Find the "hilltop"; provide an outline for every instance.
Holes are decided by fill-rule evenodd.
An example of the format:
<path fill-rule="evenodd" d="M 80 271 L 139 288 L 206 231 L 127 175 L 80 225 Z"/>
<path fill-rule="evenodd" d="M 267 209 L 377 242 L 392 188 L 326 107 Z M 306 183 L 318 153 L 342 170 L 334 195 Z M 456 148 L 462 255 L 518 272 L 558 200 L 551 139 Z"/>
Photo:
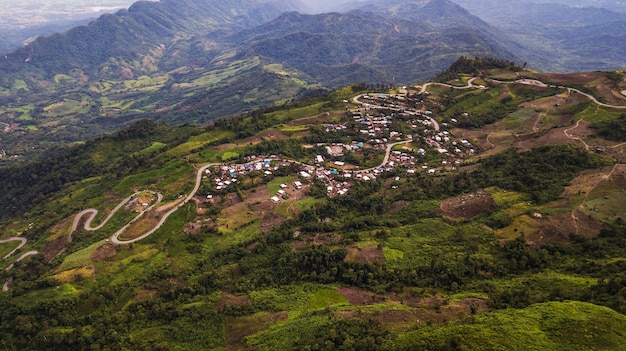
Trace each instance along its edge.
<path fill-rule="evenodd" d="M 597 72 L 555 75 L 530 71 L 504 60 L 461 58 L 434 81 L 393 88 L 356 83 L 323 95 L 220 120 L 207 127 L 173 127 L 144 120 L 120 132 L 66 149 L 55 157 L 0 170 L 2 212 L 0 253 L 9 269 L 0 274 L 6 291 L 2 293 L 0 333 L 7 347 L 43 350 L 91 347 L 98 349 L 282 350 L 319 349 L 373 350 L 516 349 L 561 350 L 593 348 L 610 351 L 624 344 L 625 308 L 621 292 L 624 288 L 624 200 L 626 135 L 621 127 L 626 116 L 626 98 L 618 93 L 626 88 L 623 72 Z"/>

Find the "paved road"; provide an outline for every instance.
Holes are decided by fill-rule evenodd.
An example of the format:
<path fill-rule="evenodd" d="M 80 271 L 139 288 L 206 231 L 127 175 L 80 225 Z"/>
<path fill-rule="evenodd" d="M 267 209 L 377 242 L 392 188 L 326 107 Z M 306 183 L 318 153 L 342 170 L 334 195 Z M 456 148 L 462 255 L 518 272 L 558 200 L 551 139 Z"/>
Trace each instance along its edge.
<path fill-rule="evenodd" d="M 14 265 L 15 263 L 20 261 L 27 257 L 38 254 L 38 252 L 36 251 L 30 251 L 28 252 L 27 252 L 18 257 L 18 259 L 13 263 L 8 266 L 8 267 L 4 270 L 9 271 L 14 268 Z"/>
<path fill-rule="evenodd" d="M 36 251 L 30 251 L 23 254 L 15 261 L 8 266 L 5 270 L 8 271 L 12 270 L 14 267 L 15 263 L 20 261 L 27 257 L 38 254 L 38 252 Z M 13 277 L 12 276 L 7 279 L 1 290 L 5 292 L 8 291 L 13 281 Z M 22 246 L 27 242 L 25 240 L 18 248 Z M 1 242 L 6 242 L 10 240 L 11 239 L 8 239 Z M 18 239 L 22 239 L 26 240 L 27 239 L 21 238 L 16 238 Z M 17 239 L 15 238 L 10 238 L 13 239 Z M 15 250 L 11 253 L 15 252 Z M 4 257 L 7 258 L 8 256 Z"/>
<path fill-rule="evenodd" d="M 580 94 L 588 98 L 597 105 L 610 108 L 621 109 L 626 109 L 626 106 L 618 105 L 611 105 L 603 103 L 599 101 L 593 96 L 589 94 L 583 92 L 577 89 L 564 86 L 549 85 L 545 83 L 538 80 L 528 79 L 520 79 L 512 82 L 515 83 L 527 85 L 531 85 L 541 87 L 553 87 L 563 89 L 567 89 L 568 93 L 575 92 Z M 492 80 L 492 82 L 497 83 L 505 83 L 507 82 L 496 80 Z"/>
<path fill-rule="evenodd" d="M 402 112 L 406 113 L 410 115 L 419 115 L 416 112 L 403 110 L 399 108 L 394 108 L 367 103 L 370 107 L 378 109 L 386 109 L 398 112 Z M 424 117 L 428 119 L 429 119 L 432 124 L 434 129 L 438 132 L 440 130 L 440 126 L 436 120 L 431 117 L 420 114 L 420 116 Z M 363 96 L 368 94 L 361 94 L 354 97 L 353 98 L 353 102 L 357 103 L 358 104 L 367 104 L 359 100 L 363 97 Z"/>
<path fill-rule="evenodd" d="M 185 198 L 183 202 L 164 214 L 156 226 L 147 232 L 136 238 L 128 240 L 119 239 L 119 237 L 126 229 L 131 224 L 140 217 L 143 213 L 134 219 L 123 228 L 121 229 L 112 236 L 111 241 L 116 244 L 122 245 L 127 244 L 131 244 L 135 242 L 139 241 L 149 236 L 158 230 L 166 221 L 172 214 L 192 200 L 195 195 L 200 187 L 203 175 L 205 170 L 218 164 L 212 163 L 214 164 L 208 164 L 200 168 L 197 173 L 196 182 L 194 188 L 189 195 Z"/>
<path fill-rule="evenodd" d="M 27 239 L 26 238 L 18 237 L 13 237 L 9 238 L 0 240 L 0 244 L 5 243 L 12 241 L 21 241 L 21 243 L 12 251 L 6 255 L 5 255 L 3 259 L 7 259 L 8 258 L 27 243 Z"/>
<path fill-rule="evenodd" d="M 386 152 L 383 162 L 379 165 L 368 169 L 364 169 L 355 171 L 356 172 L 367 172 L 379 169 L 385 165 L 386 165 L 389 160 L 391 152 L 393 147 L 397 145 L 406 144 L 411 142 L 413 141 L 402 141 L 400 142 L 393 143 L 387 145 Z"/>
<path fill-rule="evenodd" d="M 469 79 L 466 86 L 456 86 L 448 84 L 442 83 L 430 82 L 422 85 L 420 91 L 421 94 L 425 93 L 428 87 L 434 85 L 442 86 L 451 88 L 456 89 L 467 89 L 471 88 L 482 89 L 486 89 L 485 87 L 477 86 L 473 85 L 473 83 L 477 78 L 475 77 L 470 79 Z"/>
<path fill-rule="evenodd" d="M 591 100 L 595 103 L 600 106 L 617 109 L 626 109 L 626 106 L 611 105 L 600 102 L 594 97 L 577 89 L 571 88 L 567 88 L 568 91 L 569 92 L 573 91 L 585 96 Z M 565 88 L 567 87 L 558 87 L 561 88 Z"/>
<path fill-rule="evenodd" d="M 86 209 L 77 214 L 74 219 L 70 233 L 67 240 L 68 242 L 72 242 L 72 235 L 78 228 L 79 222 L 84 216 L 88 216 L 84 224 L 84 229 L 88 231 L 95 231 L 100 229 L 125 205 L 134 197 L 142 193 L 148 192 L 157 196 L 157 201 L 151 206 L 145 209 L 128 224 L 125 228 L 137 219 L 141 217 L 146 211 L 151 210 L 155 206 L 161 202 L 163 197 L 162 194 L 150 191 L 139 191 L 127 197 L 114 208 L 102 222 L 101 224 L 95 227 L 91 226 L 93 221 L 99 212 L 97 209 Z"/>

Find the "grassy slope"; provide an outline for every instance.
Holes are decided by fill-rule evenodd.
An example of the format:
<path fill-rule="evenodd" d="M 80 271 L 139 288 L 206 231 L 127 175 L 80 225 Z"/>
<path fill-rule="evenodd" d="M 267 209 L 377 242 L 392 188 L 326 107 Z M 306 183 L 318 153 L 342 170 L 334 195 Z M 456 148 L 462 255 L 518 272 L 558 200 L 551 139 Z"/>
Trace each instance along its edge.
<path fill-rule="evenodd" d="M 68 309 L 74 316 L 85 316 L 96 311 L 119 318 L 119 327 L 112 326 L 125 346 L 132 349 L 151 349 L 168 346 L 194 350 L 218 348 L 234 350 L 246 344 L 260 350 L 299 349 L 340 329 L 353 336 L 359 334 L 350 323 L 357 319 L 370 320 L 370 327 L 359 325 L 364 331 L 381 333 L 379 347 L 387 349 L 448 349 L 455 346 L 489 350 L 512 349 L 563 350 L 595 348 L 601 350 L 615 349 L 626 343 L 626 317 L 608 308 L 580 302 L 547 302 L 520 308 L 498 309 L 486 314 L 453 313 L 436 305 L 424 302 L 433 297 L 451 303 L 471 296 L 488 301 L 498 294 L 529 290 L 529 303 L 558 300 L 553 291 L 558 286 L 562 295 L 585 300 L 584 293 L 591 292 L 598 283 L 598 274 L 574 273 L 575 255 L 555 260 L 550 269 L 538 268 L 516 273 L 498 272 L 497 267 L 508 263 L 499 240 L 516 238 L 517 234 L 513 229 L 524 215 L 540 207 L 532 203 L 528 194 L 489 188 L 497 207 L 496 213 L 506 213 L 518 220 L 509 226 L 510 230 L 495 231 L 484 226 L 485 216 L 465 221 L 452 221 L 436 214 L 438 198 L 412 200 L 399 210 L 375 215 L 395 225 L 385 229 L 380 222 L 369 228 L 338 232 L 350 238 L 350 242 L 327 244 L 334 249 L 351 245 L 359 250 L 381 250 L 386 260 L 386 275 L 393 276 L 405 271 L 441 266 L 442 276 L 462 267 L 465 260 L 479 263 L 480 275 L 454 287 L 417 285 L 389 293 L 382 288 L 374 301 L 352 305 L 337 289 L 346 283 L 322 283 L 310 278 L 266 285 L 254 283 L 263 269 L 276 270 L 281 250 L 291 251 L 288 245 L 273 245 L 258 229 L 258 215 L 245 205 L 240 214 L 222 215 L 220 232 L 192 238 L 182 227 L 196 218 L 195 206 L 188 206 L 171 217 L 161 230 L 140 243 L 120 248 L 112 258 L 94 261 L 90 258 L 103 240 L 132 215 L 122 213 L 99 233 L 79 235 L 69 251 L 54 262 L 56 279 L 64 282 L 57 287 L 44 288 L 49 276 L 45 272 L 39 282 L 43 287 L 17 283 L 12 300 L 32 316 L 48 303 L 75 301 Z M 217 142 L 235 137 L 234 132 L 217 129 L 192 137 L 178 146 L 172 141 L 153 140 L 128 151 L 149 158 L 139 173 L 118 179 L 112 189 L 120 195 L 145 187 L 163 191 L 167 202 L 188 191 L 193 180 L 194 168 L 188 161 L 206 162 L 219 160 L 229 152 L 246 152 L 242 146 L 214 149 Z M 77 199 L 93 206 L 110 208 L 118 198 L 103 190 L 104 179 L 95 178 L 72 184 L 70 198 L 67 190 L 60 191 L 48 206 L 66 205 Z M 27 330 L 20 323 L 19 330 L 35 335 L 33 343 L 41 341 L 43 336 L 55 340 L 77 332 L 77 322 L 52 309 L 46 309 L 41 318 L 62 319 L 68 326 Z M 278 123 L 317 114 L 324 105 L 318 104 L 270 113 L 265 116 Z M 384 188 L 359 200 L 403 199 L 417 190 L 406 183 L 402 189 Z M 335 213 L 325 214 L 334 218 L 338 224 L 347 225 L 368 215 L 349 208 L 338 208 Z M 617 263 L 621 255 L 612 253 L 601 259 L 588 255 L 583 258 L 601 267 Z M 298 203 L 302 209 L 333 205 L 332 201 L 306 197 Z M 96 337 L 95 326 L 85 327 L 82 333 L 103 345 L 116 340 Z M 275 178 L 263 187 L 273 193 L 282 182 L 291 183 L 295 177 Z M 528 113 L 524 111 L 505 117 L 505 123 L 525 123 Z M 104 163 L 114 143 L 91 155 Z M 38 221 L 50 216 L 59 221 L 63 218 L 42 210 Z M 91 265 L 96 274 L 75 270 Z M 199 288 L 206 280 L 216 286 L 204 290 Z M 426 306 L 411 305 L 415 295 Z M 6 229 L 11 230 L 19 225 L 7 223 Z M 418 321 L 426 313 L 428 323 Z M 15 334 L 9 342 L 21 342 Z M 35 246 L 44 244 L 33 240 Z"/>

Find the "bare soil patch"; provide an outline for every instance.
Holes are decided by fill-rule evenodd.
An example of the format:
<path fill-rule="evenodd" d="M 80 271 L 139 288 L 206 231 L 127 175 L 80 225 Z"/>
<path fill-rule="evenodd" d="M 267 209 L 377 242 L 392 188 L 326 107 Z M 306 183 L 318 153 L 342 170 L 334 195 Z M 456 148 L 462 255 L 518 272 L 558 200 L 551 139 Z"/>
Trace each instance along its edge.
<path fill-rule="evenodd" d="M 161 214 L 153 211 L 145 214 L 138 220 L 129 226 L 125 232 L 120 235 L 120 240 L 128 240 L 136 238 L 155 227 L 156 227 L 162 216 Z"/>
<path fill-rule="evenodd" d="M 385 301 L 386 297 L 374 293 L 357 287 L 345 287 L 337 289 L 338 293 L 348 300 L 349 303 L 355 305 L 367 305 L 380 303 Z"/>
<path fill-rule="evenodd" d="M 246 337 L 256 334 L 264 330 L 266 330 L 273 324 L 286 319 L 288 316 L 287 312 L 277 312 L 279 313 L 267 314 L 258 314 L 249 316 L 235 317 L 228 317 L 227 321 L 225 324 L 225 332 L 226 342 L 229 350 L 251 350 L 252 348 L 246 345 Z"/>
<path fill-rule="evenodd" d="M 329 112 L 320 114 L 313 116 L 296 119 L 288 123 L 289 126 L 298 126 L 303 125 L 318 124 L 326 122 L 331 122 L 338 118 L 342 118 L 346 115 L 344 111 L 333 111 Z"/>
<path fill-rule="evenodd" d="M 73 215 L 65 219 L 58 223 L 49 230 L 53 233 L 58 233 L 58 232 L 68 228 L 70 227 L 73 221 L 74 217 Z"/>
<path fill-rule="evenodd" d="M 478 215 L 489 211 L 496 206 L 495 202 L 492 197 L 487 191 L 480 189 L 478 191 L 460 196 L 443 200 L 440 207 L 436 212 L 452 219 L 470 219 Z"/>
<path fill-rule="evenodd" d="M 179 199 L 175 201 L 167 204 L 162 205 L 156 208 L 156 212 L 159 213 L 163 214 L 175 207 L 183 201 L 185 200 L 183 199 Z"/>
<path fill-rule="evenodd" d="M 346 262 L 355 262 L 363 264 L 372 263 L 383 263 L 387 261 L 383 253 L 382 248 L 375 246 L 370 246 L 361 248 L 354 246 L 349 246 L 345 248 L 348 252 L 345 259 Z"/>
<path fill-rule="evenodd" d="M 313 236 L 304 236 L 300 238 L 303 240 L 292 242 L 291 247 L 297 250 L 302 250 L 310 246 L 315 245 L 322 246 L 335 245 L 339 243 L 344 238 L 340 234 L 332 233 L 320 233 Z"/>
<path fill-rule="evenodd" d="M 286 135 L 281 133 L 280 131 L 274 129 L 271 129 L 260 132 L 256 136 L 263 139 L 264 140 L 285 140 L 290 138 L 290 137 Z"/>
<path fill-rule="evenodd" d="M 251 300 L 249 296 L 246 295 L 238 296 L 227 293 L 222 293 L 222 297 L 219 301 L 215 303 L 214 308 L 216 310 L 220 310 L 227 307 L 235 307 L 240 306 L 249 305 Z"/>
<path fill-rule="evenodd" d="M 116 255 L 117 253 L 117 246 L 110 243 L 105 243 L 105 244 L 99 247 L 92 253 L 91 258 L 94 262 L 101 262 L 106 260 Z"/>
<path fill-rule="evenodd" d="M 564 131 L 572 127 L 563 127 L 561 128 L 557 128 L 551 129 L 545 134 L 541 136 L 531 138 L 514 143 L 513 146 L 523 149 L 530 149 L 535 148 L 541 146 L 549 145 L 553 145 L 568 144 L 576 146 L 582 146 L 581 142 L 570 138 L 565 135 Z"/>
<path fill-rule="evenodd" d="M 391 204 L 389 209 L 388 214 L 391 215 L 404 208 L 411 204 L 409 203 L 411 202 L 402 200 L 403 201 L 397 201 Z"/>
<path fill-rule="evenodd" d="M 268 232 L 275 228 L 287 220 L 288 218 L 282 215 L 275 213 L 268 213 L 268 214 L 261 218 L 259 225 L 259 230 L 262 232 Z"/>
<path fill-rule="evenodd" d="M 538 79 L 542 80 L 546 80 L 552 82 L 562 84 L 587 84 L 592 82 L 598 79 L 606 77 L 606 73 L 602 72 L 582 72 L 580 73 L 571 73 L 567 74 L 559 73 L 544 73 L 538 74 Z"/>
<path fill-rule="evenodd" d="M 64 236 L 62 236 L 50 242 L 45 246 L 43 250 L 44 258 L 47 262 L 49 262 L 64 251 L 65 251 L 67 243 L 67 238 Z"/>
<path fill-rule="evenodd" d="M 486 301 L 480 299 L 470 298 L 459 301 L 450 301 L 440 298 L 428 298 L 421 300 L 421 304 L 412 306 L 407 304 L 405 300 L 400 302 L 410 308 L 406 309 L 400 309 L 388 310 L 380 312 L 348 311 L 340 311 L 334 314 L 336 317 L 347 319 L 366 317 L 377 322 L 378 324 L 398 331 L 407 330 L 414 327 L 416 323 L 443 324 L 452 321 L 457 321 L 464 320 L 472 315 L 488 312 L 489 308 Z"/>

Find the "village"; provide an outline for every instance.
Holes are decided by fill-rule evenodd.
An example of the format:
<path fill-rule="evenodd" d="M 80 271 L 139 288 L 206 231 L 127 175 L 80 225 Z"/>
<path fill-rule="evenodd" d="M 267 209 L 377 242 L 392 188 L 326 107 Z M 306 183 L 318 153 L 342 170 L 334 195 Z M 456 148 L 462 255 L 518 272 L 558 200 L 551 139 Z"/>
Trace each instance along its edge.
<path fill-rule="evenodd" d="M 465 158 L 476 153 L 474 145 L 468 140 L 456 138 L 447 130 L 451 124 L 437 122 L 433 117 L 433 112 L 427 109 L 419 97 L 410 97 L 405 95 L 381 94 L 358 95 L 352 100 L 359 105 L 347 110 L 346 117 L 340 122 L 321 124 L 322 131 L 341 137 L 360 136 L 349 142 L 337 143 L 320 143 L 307 147 L 325 151 L 314 156 L 307 162 L 300 162 L 285 158 L 281 155 L 262 155 L 246 156 L 245 163 L 235 164 L 224 164 L 205 171 L 204 179 L 207 184 L 206 198 L 211 201 L 215 195 L 235 192 L 247 178 L 261 176 L 270 179 L 276 176 L 294 175 L 297 180 L 280 184 L 280 189 L 267 200 L 277 203 L 290 197 L 296 191 L 309 189 L 314 180 L 324 182 L 327 196 L 332 197 L 346 195 L 355 181 L 374 181 L 386 172 L 398 170 L 395 174 L 394 181 L 399 182 L 405 177 L 410 177 L 422 173 L 434 176 L 441 173 L 456 171 Z M 375 152 L 378 158 L 384 153 L 383 161 L 377 166 L 364 168 L 350 162 L 367 150 Z M 410 107 L 421 105 L 420 110 Z M 449 123 L 455 124 L 457 120 L 451 119 Z"/>

